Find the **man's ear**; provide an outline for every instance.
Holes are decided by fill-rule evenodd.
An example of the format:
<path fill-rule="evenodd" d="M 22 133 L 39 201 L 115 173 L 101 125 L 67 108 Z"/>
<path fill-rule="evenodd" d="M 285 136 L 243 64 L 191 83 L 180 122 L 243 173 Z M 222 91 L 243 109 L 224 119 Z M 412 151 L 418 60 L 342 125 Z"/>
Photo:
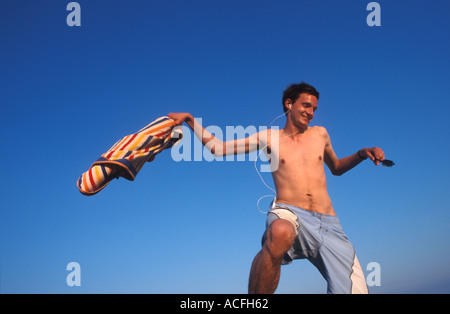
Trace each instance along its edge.
<path fill-rule="evenodd" d="M 292 101 L 290 99 L 286 99 L 285 103 L 285 107 L 287 110 L 291 110 L 292 108 Z"/>

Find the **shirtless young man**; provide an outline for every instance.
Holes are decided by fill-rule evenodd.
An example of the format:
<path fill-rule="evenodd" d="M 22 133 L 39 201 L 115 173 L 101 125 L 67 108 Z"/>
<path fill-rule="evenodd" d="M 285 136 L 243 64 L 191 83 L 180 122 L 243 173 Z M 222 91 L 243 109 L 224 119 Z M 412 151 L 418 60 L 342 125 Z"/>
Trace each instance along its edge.
<path fill-rule="evenodd" d="M 246 153 L 267 147 L 270 152 L 272 172 L 276 193 L 276 200 L 268 214 L 262 249 L 256 256 L 251 267 L 249 283 L 249 293 L 273 293 L 277 288 L 280 276 L 281 265 L 290 263 L 294 259 L 308 259 L 320 272 L 327 282 L 327 293 L 368 293 L 364 276 L 353 247 L 342 229 L 327 191 L 324 163 L 328 166 L 332 174 L 340 175 L 348 171 L 368 157 L 377 165 L 384 160 L 384 152 L 379 148 L 364 148 L 349 156 L 339 159 L 333 149 L 326 128 L 318 126 L 309 126 L 317 108 L 319 95 L 315 88 L 305 83 L 291 85 L 284 91 L 282 102 L 287 119 L 285 127 L 279 131 L 268 130 L 254 134 L 246 138 L 232 141 L 222 142 L 208 132 L 188 113 L 172 113 L 168 115 L 178 124 L 186 122 L 206 147 L 216 156 Z"/>

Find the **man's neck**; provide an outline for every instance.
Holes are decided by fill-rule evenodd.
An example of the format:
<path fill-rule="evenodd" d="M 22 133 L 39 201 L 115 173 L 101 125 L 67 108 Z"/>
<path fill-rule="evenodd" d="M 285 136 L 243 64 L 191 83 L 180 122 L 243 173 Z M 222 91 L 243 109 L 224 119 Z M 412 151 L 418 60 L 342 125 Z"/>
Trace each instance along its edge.
<path fill-rule="evenodd" d="M 284 133 L 289 136 L 293 136 L 299 134 L 304 134 L 308 129 L 308 127 L 295 126 L 294 124 L 290 123 L 287 122 L 284 128 Z"/>

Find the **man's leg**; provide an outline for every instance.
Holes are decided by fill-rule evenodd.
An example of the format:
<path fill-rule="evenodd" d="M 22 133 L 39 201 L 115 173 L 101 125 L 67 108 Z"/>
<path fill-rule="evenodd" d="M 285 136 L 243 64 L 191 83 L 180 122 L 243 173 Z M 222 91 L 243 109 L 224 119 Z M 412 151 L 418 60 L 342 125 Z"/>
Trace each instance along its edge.
<path fill-rule="evenodd" d="M 261 251 L 256 256 L 253 262 L 251 269 L 248 289 L 250 294 L 265 294 L 274 293 L 278 285 L 283 257 L 291 247 L 296 235 L 295 230 L 291 222 L 283 219 L 277 219 L 266 229 L 266 240 Z"/>
<path fill-rule="evenodd" d="M 327 293 L 334 294 L 348 294 L 352 293 L 364 294 L 368 293 L 368 291 L 363 272 L 356 256 L 354 248 L 341 226 L 337 217 L 323 216 L 322 218 L 321 231 L 324 238 L 317 255 L 310 260 L 319 270 L 327 282 Z"/>

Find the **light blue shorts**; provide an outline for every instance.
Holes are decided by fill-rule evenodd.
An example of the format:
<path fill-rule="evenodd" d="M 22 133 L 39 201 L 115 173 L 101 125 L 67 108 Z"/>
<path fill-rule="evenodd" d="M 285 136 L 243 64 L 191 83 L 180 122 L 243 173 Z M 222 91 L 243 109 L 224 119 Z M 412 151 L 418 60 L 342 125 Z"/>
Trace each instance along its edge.
<path fill-rule="evenodd" d="M 346 293 L 368 293 L 364 275 L 360 265 L 356 257 L 355 250 L 343 230 L 337 216 L 321 214 L 290 205 L 281 203 L 277 203 L 268 213 L 266 227 L 269 227 L 272 222 L 278 219 L 285 219 L 291 222 L 296 230 L 297 235 L 292 246 L 288 251 L 285 256 L 282 264 L 289 264 L 295 259 L 308 259 L 320 272 L 327 282 L 327 293 L 343 294 Z M 264 233 L 263 240 L 264 244 L 266 235 Z"/>

